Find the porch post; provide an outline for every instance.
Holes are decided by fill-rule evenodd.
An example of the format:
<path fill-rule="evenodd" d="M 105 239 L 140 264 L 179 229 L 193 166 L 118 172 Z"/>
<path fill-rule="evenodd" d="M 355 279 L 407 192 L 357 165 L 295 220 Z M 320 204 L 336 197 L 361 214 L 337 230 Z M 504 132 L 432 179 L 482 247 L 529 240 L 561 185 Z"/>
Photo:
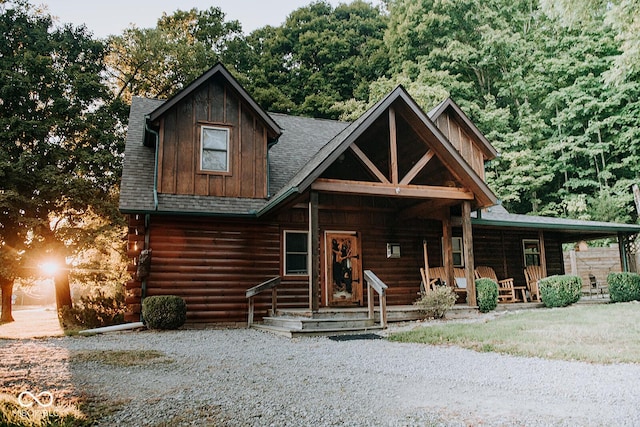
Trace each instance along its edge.
<path fill-rule="evenodd" d="M 442 229 L 443 239 L 442 243 L 443 247 L 443 266 L 445 271 L 446 277 L 445 279 L 448 285 L 453 286 L 454 274 L 452 244 L 452 233 L 450 209 L 446 208 L 442 218 Z"/>
<path fill-rule="evenodd" d="M 628 272 L 629 270 L 627 255 L 627 250 L 626 245 L 627 241 L 626 236 L 622 233 L 618 233 L 618 243 L 620 258 L 621 268 L 623 272 Z"/>
<path fill-rule="evenodd" d="M 311 265 L 309 278 L 310 284 L 309 305 L 312 312 L 317 312 L 319 309 L 319 293 L 320 285 L 319 281 L 320 251 L 319 252 L 320 244 L 318 210 L 318 194 L 315 190 L 310 192 L 309 213 L 309 234 L 311 250 Z"/>
<path fill-rule="evenodd" d="M 474 274 L 474 263 L 473 242 L 471 220 L 471 205 L 470 201 L 464 201 L 462 204 L 462 221 L 463 243 L 463 252 L 465 268 L 465 275 L 467 283 L 467 302 L 469 306 L 476 306 L 477 304 Z"/>
<path fill-rule="evenodd" d="M 540 248 L 540 262 L 543 272 L 543 276 L 547 278 L 548 272 L 547 274 L 546 252 L 545 245 L 544 234 L 543 230 L 539 230 L 538 235 L 539 242 Z"/>

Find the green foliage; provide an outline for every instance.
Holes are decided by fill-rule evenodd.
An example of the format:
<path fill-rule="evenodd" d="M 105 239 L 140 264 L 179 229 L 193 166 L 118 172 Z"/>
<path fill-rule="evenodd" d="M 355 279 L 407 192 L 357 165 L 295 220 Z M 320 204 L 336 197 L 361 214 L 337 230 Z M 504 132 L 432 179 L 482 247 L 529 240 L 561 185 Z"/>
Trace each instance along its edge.
<path fill-rule="evenodd" d="M 428 290 L 423 292 L 421 296 L 415 303 L 424 312 L 426 316 L 437 319 L 444 318 L 445 314 L 449 310 L 455 305 L 456 297 L 455 291 L 450 286 L 437 286 L 435 290 Z"/>
<path fill-rule="evenodd" d="M 640 300 L 640 275 L 636 273 L 621 272 L 619 273 L 614 272 L 608 274 L 607 279 L 608 287 L 610 298 L 612 302 L 621 302 L 636 301 Z"/>
<path fill-rule="evenodd" d="M 117 209 L 117 187 L 120 177 L 127 106 L 113 98 L 103 81 L 105 47 L 102 42 L 93 39 L 85 27 L 55 26 L 51 16 L 32 7 L 25 1 L 0 2 L 0 30 L 3 35 L 0 51 L 0 184 L 0 275 L 11 278 L 26 272 L 38 274 L 35 270 L 20 267 L 40 265 L 44 258 L 55 258 L 62 268 L 67 258 L 92 245 L 96 236 L 118 224 L 121 219 Z M 62 274 L 55 280 L 63 290 L 65 279 Z"/>
<path fill-rule="evenodd" d="M 546 307 L 565 307 L 578 301 L 581 297 L 582 281 L 579 277 L 570 275 L 556 275 L 541 279 L 538 283 L 541 300 Z"/>
<path fill-rule="evenodd" d="M 64 329 L 70 329 L 85 328 L 89 329 L 120 324 L 124 323 L 125 302 L 123 293 L 119 293 L 113 296 L 109 296 L 101 291 L 97 291 L 94 295 L 81 297 L 79 301 L 75 302 L 73 307 L 63 307 L 60 311 L 60 316 Z"/>
<path fill-rule="evenodd" d="M 177 329 L 185 323 L 187 310 L 186 303 L 181 297 L 175 296 L 151 296 L 144 299 L 142 305 L 142 315 L 145 325 L 151 329 Z"/>
<path fill-rule="evenodd" d="M 255 31 L 246 38 L 251 50 L 237 70 L 246 77 L 246 87 L 264 109 L 273 111 L 318 117 L 337 118 L 341 111 L 334 109 L 334 104 L 355 100 L 366 103 L 369 96 L 369 87 L 372 82 L 386 73 L 388 69 L 388 57 L 383 41 L 387 19 L 380 9 L 366 2 L 358 0 L 347 4 L 340 4 L 335 9 L 328 3 L 319 1 L 293 11 L 281 27 L 267 27 Z"/>
<path fill-rule="evenodd" d="M 109 52 L 106 59 L 110 76 L 110 84 L 117 98 L 121 98 L 129 102 L 132 96 L 167 98 L 194 80 L 218 61 L 223 61 L 229 66 L 236 66 L 248 52 L 242 36 L 241 26 L 238 21 L 224 21 L 225 15 L 219 7 L 212 7 L 202 12 L 194 8 L 188 11 L 178 10 L 171 15 L 164 14 L 157 22 L 156 27 L 142 29 L 134 27 L 125 30 L 123 34 L 109 38 Z"/>
<path fill-rule="evenodd" d="M 497 307 L 498 299 L 498 287 L 497 283 L 490 279 L 486 278 L 476 279 L 475 283 L 477 296 L 477 302 L 479 311 L 485 313 L 493 310 Z"/>

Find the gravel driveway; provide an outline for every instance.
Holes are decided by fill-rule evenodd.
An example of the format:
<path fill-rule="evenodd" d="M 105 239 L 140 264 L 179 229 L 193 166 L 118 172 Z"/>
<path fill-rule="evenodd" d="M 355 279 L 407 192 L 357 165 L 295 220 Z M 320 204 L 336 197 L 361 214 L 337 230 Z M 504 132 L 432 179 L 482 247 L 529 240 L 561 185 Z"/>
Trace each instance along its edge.
<path fill-rule="evenodd" d="M 42 340 L 0 340 L 0 391 L 16 391 L 18 387 L 48 388 L 60 399 L 73 400 L 87 394 L 95 404 L 106 401 L 111 409 L 103 412 L 100 426 L 191 425 L 242 426 L 421 426 L 428 425 L 481 426 L 640 426 L 640 365 L 599 365 L 506 356 L 490 353 L 478 353 L 458 348 L 394 343 L 381 339 L 335 341 L 328 338 L 288 339 L 253 330 L 236 329 L 231 330 L 186 330 L 166 332 L 123 332 L 90 337 L 67 337 Z M 94 361 L 71 361 L 69 356 L 88 350 L 157 350 L 167 355 L 157 362 L 127 367 L 109 365 Z"/>

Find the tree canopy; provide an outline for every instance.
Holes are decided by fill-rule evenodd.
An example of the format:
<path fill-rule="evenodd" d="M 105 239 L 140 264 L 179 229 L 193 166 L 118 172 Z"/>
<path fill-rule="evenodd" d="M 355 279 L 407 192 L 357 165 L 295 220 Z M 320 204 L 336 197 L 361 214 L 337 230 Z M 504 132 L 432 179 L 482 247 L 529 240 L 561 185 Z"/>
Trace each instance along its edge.
<path fill-rule="evenodd" d="M 0 28 L 4 36 L 4 43 L 0 44 L 0 161 L 0 257 L 4 260 L 0 274 L 5 284 L 18 274 L 29 274 L 45 257 L 55 258 L 63 268 L 67 256 L 90 243 L 103 226 L 108 228 L 121 223 L 117 210 L 117 186 L 120 177 L 126 105 L 115 101 L 103 80 L 105 47 L 102 42 L 94 40 L 84 27 L 75 28 L 69 25 L 55 28 L 50 15 L 36 11 L 25 1 L 0 4 Z M 88 227 L 88 214 L 109 218 L 110 223 L 97 228 Z"/>

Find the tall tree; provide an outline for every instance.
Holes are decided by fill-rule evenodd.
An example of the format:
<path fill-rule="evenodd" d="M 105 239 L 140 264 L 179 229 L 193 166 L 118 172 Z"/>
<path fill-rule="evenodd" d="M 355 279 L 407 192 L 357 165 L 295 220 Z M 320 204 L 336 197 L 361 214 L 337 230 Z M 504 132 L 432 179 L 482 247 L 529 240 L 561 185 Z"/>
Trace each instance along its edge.
<path fill-rule="evenodd" d="M 132 27 L 124 31 L 123 35 L 113 36 L 109 39 L 109 53 L 106 58 L 112 89 L 117 97 L 129 102 L 132 96 L 167 98 L 192 81 L 218 61 L 222 61 L 232 68 L 245 56 L 246 46 L 239 21 L 224 22 L 225 15 L 218 6 L 202 11 L 194 8 L 188 11 L 178 10 L 171 15 L 164 14 L 157 22 L 156 27 L 143 29 Z"/>
<path fill-rule="evenodd" d="M 3 264 L 1 282 L 5 284 L 20 274 L 37 275 L 36 267 L 46 259 L 55 260 L 62 270 L 55 278 L 58 307 L 71 305 L 66 259 L 100 230 L 85 227 L 84 216 L 90 212 L 118 220 L 115 188 L 120 176 L 120 158 L 123 151 L 123 123 L 127 106 L 113 100 L 107 87 L 102 83 L 104 44 L 93 39 L 84 27 L 54 26 L 51 16 L 33 9 L 27 1 L 17 0 L 0 4 L 0 28 L 5 40 L 0 46 L 0 165 L 0 256 L 4 259 L 17 259 L 13 264 Z M 11 286 L 3 287 L 3 301 L 10 301 Z M 10 306 L 3 306 L 3 316 L 10 319 Z"/>
<path fill-rule="evenodd" d="M 369 84 L 386 73 L 388 62 L 383 42 L 387 19 L 380 9 L 362 1 L 355 1 L 349 4 L 341 4 L 334 9 L 330 4 L 320 1 L 298 9 L 290 14 L 283 25 L 276 28 L 268 27 L 254 31 L 247 39 L 252 53 L 238 71 L 246 77 L 245 82 L 249 90 L 263 107 L 269 110 L 320 117 L 335 118 L 340 114 L 332 108 L 335 103 L 352 99 L 367 100 L 369 95 Z"/>

